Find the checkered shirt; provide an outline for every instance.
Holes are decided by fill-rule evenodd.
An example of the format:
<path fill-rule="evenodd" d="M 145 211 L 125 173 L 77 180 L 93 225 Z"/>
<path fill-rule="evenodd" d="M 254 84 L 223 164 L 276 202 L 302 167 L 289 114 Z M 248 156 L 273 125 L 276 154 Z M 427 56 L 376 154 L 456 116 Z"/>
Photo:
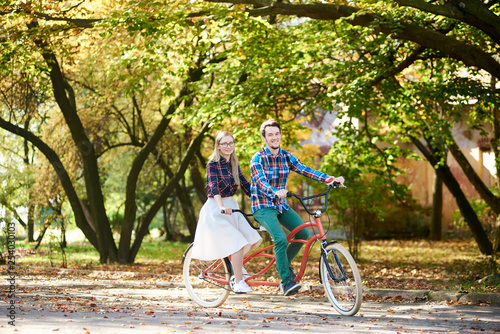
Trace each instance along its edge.
<path fill-rule="evenodd" d="M 226 197 L 233 196 L 236 192 L 238 187 L 235 183 L 232 172 L 231 162 L 221 158 L 219 162 L 212 160 L 209 161 L 207 165 L 207 197 L 213 197 L 218 194 L 222 197 Z M 246 195 L 250 197 L 250 184 L 245 177 L 240 168 L 239 169 L 240 184 Z"/>
<path fill-rule="evenodd" d="M 277 191 L 285 189 L 290 172 L 292 171 L 317 181 L 324 182 L 330 176 L 306 166 L 297 158 L 292 154 L 286 150 L 280 149 L 278 155 L 274 157 L 266 145 L 251 158 L 251 211 L 253 213 L 262 208 L 274 208 L 281 212 L 283 208 L 287 210 L 289 209 L 285 199 L 280 199 L 277 204 L 273 202 Z"/>

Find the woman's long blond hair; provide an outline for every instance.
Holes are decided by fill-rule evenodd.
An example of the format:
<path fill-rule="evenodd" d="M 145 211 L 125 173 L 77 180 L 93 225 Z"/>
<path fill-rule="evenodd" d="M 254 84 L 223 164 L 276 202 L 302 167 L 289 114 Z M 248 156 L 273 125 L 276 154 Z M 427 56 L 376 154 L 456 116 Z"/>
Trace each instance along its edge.
<path fill-rule="evenodd" d="M 229 136 L 234 139 L 233 135 L 227 131 L 219 131 L 216 136 L 214 146 L 214 151 L 211 157 L 212 160 L 219 162 L 222 156 L 219 149 L 220 142 L 224 137 Z M 239 162 L 234 149 L 230 156 L 230 160 L 232 168 L 232 174 L 236 185 L 240 185 L 239 172 Z"/>

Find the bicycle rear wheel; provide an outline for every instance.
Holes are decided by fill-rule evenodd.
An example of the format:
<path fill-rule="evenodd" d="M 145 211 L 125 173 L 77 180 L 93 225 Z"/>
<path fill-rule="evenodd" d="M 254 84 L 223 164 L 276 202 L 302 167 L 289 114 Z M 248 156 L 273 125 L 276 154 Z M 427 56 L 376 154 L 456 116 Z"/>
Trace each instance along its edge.
<path fill-rule="evenodd" d="M 326 256 L 321 255 L 320 262 L 320 272 L 321 278 L 327 297 L 337 311 L 341 314 L 350 316 L 356 314 L 360 309 L 362 301 L 362 281 L 356 263 L 346 248 L 337 243 L 326 245 L 325 250 Z"/>
<path fill-rule="evenodd" d="M 186 251 L 183 258 L 183 277 L 185 286 L 192 300 L 201 306 L 206 307 L 217 307 L 223 304 L 230 294 L 229 282 L 230 276 L 229 261 L 225 259 L 221 259 L 213 261 L 204 261 L 192 258 L 192 243 Z"/>

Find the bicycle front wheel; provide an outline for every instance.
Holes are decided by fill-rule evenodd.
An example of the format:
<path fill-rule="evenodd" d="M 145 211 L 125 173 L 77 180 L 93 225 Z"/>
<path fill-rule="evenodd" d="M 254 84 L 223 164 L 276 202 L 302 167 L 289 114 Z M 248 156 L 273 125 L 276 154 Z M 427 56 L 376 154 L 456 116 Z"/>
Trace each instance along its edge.
<path fill-rule="evenodd" d="M 337 311 L 341 314 L 351 316 L 357 313 L 361 307 L 362 299 L 362 281 L 356 264 L 353 258 L 346 248 L 337 243 L 333 243 L 326 246 L 320 260 L 320 272 L 321 278 L 327 297 Z"/>
<path fill-rule="evenodd" d="M 192 300 L 201 306 L 206 307 L 217 307 L 223 304 L 230 294 L 229 282 L 230 276 L 229 261 L 225 259 L 221 259 L 213 261 L 204 261 L 192 258 L 192 243 L 184 254 L 183 263 L 183 277 L 185 286 Z"/>

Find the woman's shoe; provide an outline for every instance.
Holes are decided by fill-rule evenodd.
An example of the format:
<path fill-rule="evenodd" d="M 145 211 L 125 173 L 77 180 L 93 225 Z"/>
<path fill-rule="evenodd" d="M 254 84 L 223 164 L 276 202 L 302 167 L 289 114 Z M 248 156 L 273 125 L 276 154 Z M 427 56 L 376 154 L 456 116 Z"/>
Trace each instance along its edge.
<path fill-rule="evenodd" d="M 242 267 L 242 273 L 243 279 L 246 279 L 250 277 L 250 275 L 244 267 Z"/>
<path fill-rule="evenodd" d="M 241 280 L 240 282 L 234 285 L 233 291 L 240 294 L 243 293 L 247 293 L 252 292 L 252 290 L 244 280 Z"/>

